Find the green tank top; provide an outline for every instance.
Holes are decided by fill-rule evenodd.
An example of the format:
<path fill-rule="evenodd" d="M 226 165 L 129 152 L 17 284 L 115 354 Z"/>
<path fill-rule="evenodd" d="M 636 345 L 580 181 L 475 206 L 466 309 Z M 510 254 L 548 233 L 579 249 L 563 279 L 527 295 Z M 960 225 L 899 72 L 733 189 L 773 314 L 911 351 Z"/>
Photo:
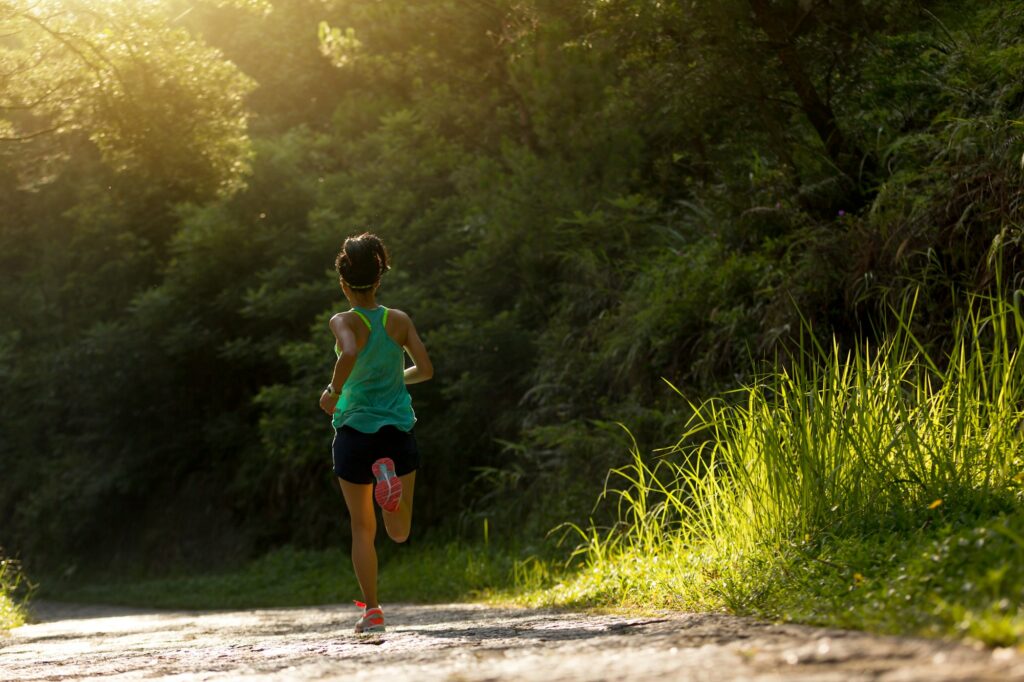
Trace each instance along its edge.
<path fill-rule="evenodd" d="M 363 433 L 374 433 L 387 424 L 407 432 L 411 430 L 416 420 L 411 403 L 411 397 L 404 382 L 404 351 L 387 333 L 385 328 L 388 311 L 383 305 L 371 310 L 356 306 L 352 309 L 369 328 L 369 337 L 356 359 L 352 372 L 345 382 L 332 421 L 335 430 L 347 425 Z M 336 353 L 341 354 L 336 344 Z"/>

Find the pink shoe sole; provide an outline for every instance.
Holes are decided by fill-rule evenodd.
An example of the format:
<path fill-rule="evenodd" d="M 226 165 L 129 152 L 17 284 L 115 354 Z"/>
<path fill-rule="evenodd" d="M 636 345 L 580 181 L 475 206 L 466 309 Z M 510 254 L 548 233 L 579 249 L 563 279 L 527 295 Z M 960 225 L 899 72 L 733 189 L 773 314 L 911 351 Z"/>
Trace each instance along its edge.
<path fill-rule="evenodd" d="M 402 484 L 395 471 L 395 466 L 393 460 L 389 458 L 380 458 L 372 464 L 372 471 L 377 481 L 374 491 L 374 497 L 379 506 L 386 511 L 391 512 L 397 511 L 401 500 L 402 490 Z"/>

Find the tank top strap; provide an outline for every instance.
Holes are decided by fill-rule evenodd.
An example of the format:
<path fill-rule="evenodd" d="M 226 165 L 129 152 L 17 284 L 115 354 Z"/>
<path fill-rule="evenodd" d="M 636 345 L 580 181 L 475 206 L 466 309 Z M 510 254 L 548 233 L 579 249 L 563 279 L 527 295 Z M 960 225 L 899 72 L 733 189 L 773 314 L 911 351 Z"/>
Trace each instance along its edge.
<path fill-rule="evenodd" d="M 356 314 L 366 326 L 370 333 L 371 338 L 377 337 L 374 333 L 375 326 L 373 323 L 379 316 L 381 321 L 379 327 L 386 332 L 386 325 L 389 309 L 383 306 L 379 306 L 373 310 L 358 307 L 354 307 L 349 311 Z M 341 351 L 336 341 L 334 349 L 337 356 L 341 356 Z"/>
<path fill-rule="evenodd" d="M 379 306 L 374 309 L 367 309 L 356 306 L 351 309 L 366 325 L 368 329 L 372 332 L 375 326 L 373 323 L 379 318 L 381 328 L 386 327 L 387 318 L 389 310 L 383 306 Z"/>

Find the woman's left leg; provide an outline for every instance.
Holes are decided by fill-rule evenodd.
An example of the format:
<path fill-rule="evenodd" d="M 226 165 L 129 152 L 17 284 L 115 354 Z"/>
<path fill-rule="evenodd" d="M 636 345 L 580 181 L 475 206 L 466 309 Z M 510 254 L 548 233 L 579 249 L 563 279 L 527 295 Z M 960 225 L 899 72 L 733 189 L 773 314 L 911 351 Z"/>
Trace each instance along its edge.
<path fill-rule="evenodd" d="M 358 484 L 339 479 L 342 491 L 350 516 L 352 540 L 351 555 L 353 565 L 365 602 L 371 607 L 378 607 L 377 590 L 377 558 L 374 545 L 376 530 L 376 519 L 373 500 L 373 486 L 368 484 Z"/>
<path fill-rule="evenodd" d="M 387 533 L 392 540 L 399 543 L 405 542 L 408 538 L 411 528 L 414 488 L 416 471 L 398 477 L 402 484 L 402 495 L 398 509 L 394 512 L 382 511 L 382 516 Z"/>

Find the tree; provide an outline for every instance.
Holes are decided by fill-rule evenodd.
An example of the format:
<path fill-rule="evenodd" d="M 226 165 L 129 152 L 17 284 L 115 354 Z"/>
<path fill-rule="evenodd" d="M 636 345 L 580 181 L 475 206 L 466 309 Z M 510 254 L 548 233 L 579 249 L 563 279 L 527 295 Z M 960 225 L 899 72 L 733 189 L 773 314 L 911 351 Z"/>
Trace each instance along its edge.
<path fill-rule="evenodd" d="M 143 0 L 112 2 L 93 0 L 3 0 L 0 4 L 0 140 L 0 156 L 17 168 L 25 184 L 52 180 L 74 137 L 86 135 L 115 169 L 134 172 L 172 189 L 181 199 L 208 196 L 237 187 L 248 165 L 249 154 L 244 97 L 253 84 L 215 50 L 195 39 L 167 14 L 169 7 Z"/>

